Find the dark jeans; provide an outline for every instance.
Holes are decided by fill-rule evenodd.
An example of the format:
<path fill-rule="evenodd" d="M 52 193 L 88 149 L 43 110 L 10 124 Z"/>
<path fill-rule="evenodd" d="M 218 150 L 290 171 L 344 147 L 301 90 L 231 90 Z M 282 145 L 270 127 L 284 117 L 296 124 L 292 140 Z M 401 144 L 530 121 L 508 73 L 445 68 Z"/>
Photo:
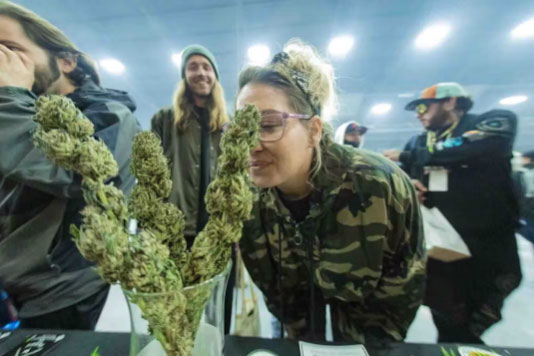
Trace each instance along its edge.
<path fill-rule="evenodd" d="M 110 286 L 106 286 L 105 288 L 76 304 L 51 313 L 29 318 L 20 318 L 21 328 L 56 329 L 60 329 L 67 330 L 71 329 L 86 330 L 94 330 L 106 301 Z"/>
<path fill-rule="evenodd" d="M 468 324 L 471 312 L 465 308 L 465 305 L 461 305 L 454 311 L 443 312 L 436 309 L 431 309 L 432 317 L 435 325 L 438 331 L 438 343 L 461 343 L 480 344 L 484 344 L 483 340 L 478 336 L 474 335 L 469 329 L 469 325 Z"/>
<path fill-rule="evenodd" d="M 467 259 L 453 262 L 442 262 L 429 257 L 427 264 L 427 284 L 424 304 L 430 307 L 435 325 L 438 330 L 438 342 L 465 343 L 483 343 L 481 336 L 487 329 L 501 319 L 501 311 L 505 298 L 519 285 L 521 278 L 521 273 L 514 231 L 501 232 L 486 231 L 466 233 L 459 232 L 470 249 L 472 257 Z"/>
<path fill-rule="evenodd" d="M 464 261 L 448 263 L 429 258 L 427 264 L 427 272 L 428 276 L 426 294 L 426 303 L 430 308 L 434 323 L 438 331 L 438 342 L 459 343 L 457 342 L 483 344 L 483 341 L 477 336 L 472 334 L 469 328 L 469 324 L 472 312 L 468 299 L 468 295 L 464 281 L 458 278 L 460 267 Z"/>

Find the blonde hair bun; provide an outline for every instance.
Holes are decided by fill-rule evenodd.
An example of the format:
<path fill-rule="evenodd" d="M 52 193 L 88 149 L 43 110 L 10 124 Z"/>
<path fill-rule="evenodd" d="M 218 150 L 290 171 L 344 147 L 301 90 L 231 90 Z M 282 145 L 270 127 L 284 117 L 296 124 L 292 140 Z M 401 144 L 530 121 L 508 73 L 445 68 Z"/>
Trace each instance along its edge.
<path fill-rule="evenodd" d="M 292 70 L 302 73 L 308 80 L 308 87 L 304 89 L 308 92 L 310 102 L 316 107 L 321 108 L 321 118 L 328 121 L 337 111 L 337 98 L 335 92 L 335 82 L 333 66 L 320 56 L 314 47 L 305 43 L 298 39 L 291 39 L 285 45 L 283 51 L 287 53 L 289 58 L 285 66 Z M 276 68 L 285 75 L 290 77 L 290 73 L 280 67 Z"/>

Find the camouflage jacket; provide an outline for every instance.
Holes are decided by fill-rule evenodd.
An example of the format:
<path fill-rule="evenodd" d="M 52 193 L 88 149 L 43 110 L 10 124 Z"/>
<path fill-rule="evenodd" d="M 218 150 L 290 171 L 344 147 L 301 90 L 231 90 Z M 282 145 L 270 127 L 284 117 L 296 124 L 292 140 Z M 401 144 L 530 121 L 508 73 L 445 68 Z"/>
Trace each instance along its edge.
<path fill-rule="evenodd" d="M 297 224 L 281 201 L 276 189 L 261 189 L 255 199 L 252 219 L 245 223 L 240 246 L 245 264 L 252 278 L 264 294 L 269 311 L 282 320 L 291 338 L 316 338 L 315 330 L 310 330 L 314 314 L 318 309 L 313 299 L 318 296 L 330 305 L 334 340 L 365 343 L 398 341 L 404 338 L 423 297 L 426 258 L 421 218 L 415 191 L 410 179 L 397 166 L 380 156 L 370 152 L 332 144 L 324 156 L 323 167 L 313 180 L 314 188 L 310 197 L 310 211 L 305 219 Z M 324 330 L 324 318 L 318 327 Z"/>

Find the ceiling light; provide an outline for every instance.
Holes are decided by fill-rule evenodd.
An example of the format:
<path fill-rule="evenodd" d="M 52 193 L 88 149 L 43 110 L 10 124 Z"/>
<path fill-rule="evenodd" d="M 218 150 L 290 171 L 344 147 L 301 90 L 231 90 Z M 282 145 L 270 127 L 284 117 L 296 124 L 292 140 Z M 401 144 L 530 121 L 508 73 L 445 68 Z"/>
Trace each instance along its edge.
<path fill-rule="evenodd" d="M 512 30 L 511 34 L 513 38 L 523 38 L 534 37 L 534 18 L 532 18 L 520 24 Z"/>
<path fill-rule="evenodd" d="M 271 58 L 270 50 L 268 46 L 261 44 L 250 46 L 247 52 L 247 56 L 250 64 L 253 65 L 259 65 L 259 66 L 267 64 Z"/>
<path fill-rule="evenodd" d="M 100 66 L 106 71 L 110 73 L 111 74 L 118 75 L 122 74 L 125 70 L 125 67 L 123 63 L 116 59 L 111 58 L 107 58 L 99 61 Z"/>
<path fill-rule="evenodd" d="M 332 56 L 337 57 L 344 57 L 352 48 L 354 44 L 354 38 L 351 36 L 340 36 L 333 38 L 330 42 L 328 47 L 328 51 Z"/>
<path fill-rule="evenodd" d="M 524 95 L 515 95 L 517 96 L 512 96 L 501 99 L 499 102 L 502 105 L 516 105 L 524 102 L 528 100 L 528 97 Z"/>
<path fill-rule="evenodd" d="M 415 41 L 415 46 L 420 49 L 424 50 L 428 50 L 436 47 L 442 43 L 447 37 L 451 30 L 451 27 L 447 24 L 438 24 L 427 27 L 423 30 L 417 37 Z"/>
<path fill-rule="evenodd" d="M 371 109 L 371 113 L 374 115 L 383 115 L 387 113 L 391 110 L 392 106 L 390 103 L 381 103 L 374 105 Z"/>
<path fill-rule="evenodd" d="M 181 68 L 182 53 L 180 52 L 178 53 L 173 53 L 171 57 L 173 63 L 179 68 Z"/>

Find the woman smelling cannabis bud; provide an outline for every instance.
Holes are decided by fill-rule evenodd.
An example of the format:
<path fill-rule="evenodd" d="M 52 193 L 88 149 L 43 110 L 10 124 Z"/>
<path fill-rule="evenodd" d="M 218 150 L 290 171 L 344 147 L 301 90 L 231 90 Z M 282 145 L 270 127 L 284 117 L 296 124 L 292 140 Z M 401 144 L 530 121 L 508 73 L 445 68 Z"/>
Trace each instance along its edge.
<path fill-rule="evenodd" d="M 422 300 L 424 281 L 425 259 L 421 219 L 415 191 L 408 177 L 396 166 L 379 155 L 333 143 L 325 120 L 335 101 L 332 67 L 323 61 L 311 46 L 293 41 L 266 66 L 245 68 L 239 76 L 239 89 L 236 102 L 238 109 L 250 104 L 256 105 L 261 113 L 260 142 L 251 152 L 249 159 L 249 173 L 259 192 L 253 208 L 253 218 L 245 223 L 240 246 L 248 271 L 265 296 L 268 308 L 282 323 L 290 338 L 325 340 L 325 308 L 330 306 L 334 340 L 363 343 L 402 341 Z"/>

